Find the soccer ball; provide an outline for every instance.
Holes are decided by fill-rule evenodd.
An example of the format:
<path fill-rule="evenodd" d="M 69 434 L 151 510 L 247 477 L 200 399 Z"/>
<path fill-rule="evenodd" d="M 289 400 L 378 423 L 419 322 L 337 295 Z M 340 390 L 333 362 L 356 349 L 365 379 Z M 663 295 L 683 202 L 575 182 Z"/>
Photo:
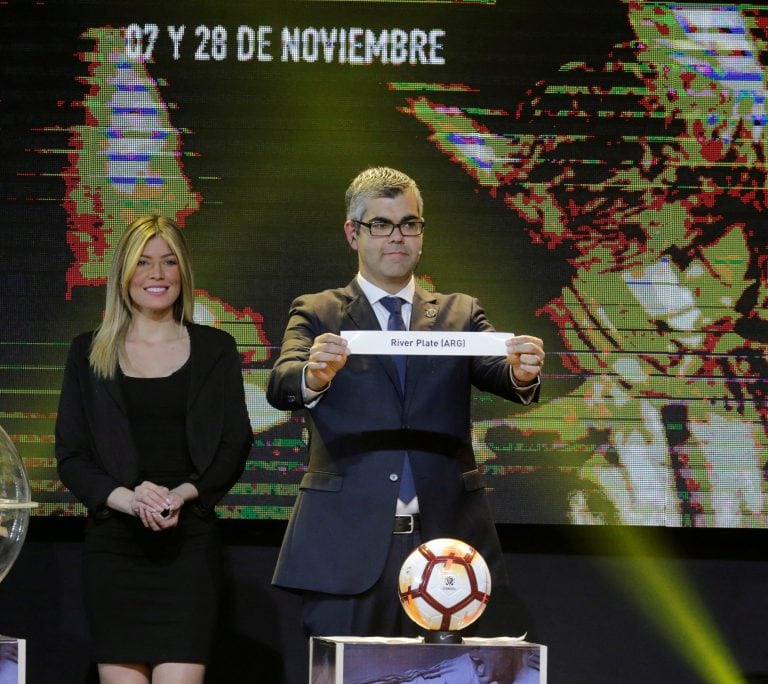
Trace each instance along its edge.
<path fill-rule="evenodd" d="M 491 577 L 487 564 L 479 553 L 471 546 L 457 539 L 439 538 L 424 542 L 408 556 L 401 568 L 399 576 L 399 595 L 404 610 L 413 621 L 427 630 L 451 631 L 463 629 L 475 621 L 484 611 L 491 592 Z"/>

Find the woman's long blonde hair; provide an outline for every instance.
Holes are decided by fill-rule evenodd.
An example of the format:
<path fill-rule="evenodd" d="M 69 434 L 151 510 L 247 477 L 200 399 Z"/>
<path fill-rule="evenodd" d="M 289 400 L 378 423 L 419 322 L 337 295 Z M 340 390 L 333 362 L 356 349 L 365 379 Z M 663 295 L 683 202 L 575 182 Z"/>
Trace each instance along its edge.
<path fill-rule="evenodd" d="M 133 313 L 133 303 L 130 296 L 130 283 L 147 242 L 157 236 L 162 237 L 174 253 L 178 262 L 181 280 L 181 292 L 173 306 L 173 315 L 180 325 L 193 322 L 194 290 L 190 251 L 186 239 L 177 224 L 169 218 L 156 215 L 148 215 L 137 218 L 129 225 L 119 240 L 110 266 L 107 283 L 105 312 L 103 320 L 96 332 L 92 343 L 89 358 L 91 368 L 98 377 L 112 379 L 116 374 L 119 358 Z"/>

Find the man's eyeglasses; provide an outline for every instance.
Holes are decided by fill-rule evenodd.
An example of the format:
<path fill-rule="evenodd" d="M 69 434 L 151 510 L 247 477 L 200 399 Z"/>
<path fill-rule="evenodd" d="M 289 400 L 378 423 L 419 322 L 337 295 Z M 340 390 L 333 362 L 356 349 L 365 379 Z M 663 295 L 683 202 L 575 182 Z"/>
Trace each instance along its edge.
<path fill-rule="evenodd" d="M 426 223 L 422 220 L 410 219 L 397 224 L 390 221 L 380 220 L 376 220 L 368 222 L 353 220 L 357 224 L 365 226 L 372 237 L 391 237 L 396 227 L 400 232 L 403 237 L 414 237 L 422 234 Z"/>

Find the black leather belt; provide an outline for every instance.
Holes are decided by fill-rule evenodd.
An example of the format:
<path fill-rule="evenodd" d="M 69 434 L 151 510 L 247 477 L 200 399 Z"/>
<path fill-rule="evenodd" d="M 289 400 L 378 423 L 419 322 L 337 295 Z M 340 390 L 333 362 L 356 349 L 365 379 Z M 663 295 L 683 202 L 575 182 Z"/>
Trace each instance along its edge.
<path fill-rule="evenodd" d="M 419 514 L 409 515 L 396 515 L 393 530 L 393 534 L 410 534 L 420 529 L 420 518 Z"/>

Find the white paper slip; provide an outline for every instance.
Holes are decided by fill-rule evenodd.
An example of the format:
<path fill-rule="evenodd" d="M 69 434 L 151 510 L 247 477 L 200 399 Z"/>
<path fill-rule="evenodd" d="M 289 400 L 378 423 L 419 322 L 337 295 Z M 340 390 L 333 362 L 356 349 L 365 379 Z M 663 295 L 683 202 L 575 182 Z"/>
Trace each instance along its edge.
<path fill-rule="evenodd" d="M 505 341 L 515 335 L 511 333 L 497 332 L 406 331 L 347 331 L 339 332 L 348 342 L 350 354 L 402 355 L 444 355 L 467 356 L 507 356 Z"/>

